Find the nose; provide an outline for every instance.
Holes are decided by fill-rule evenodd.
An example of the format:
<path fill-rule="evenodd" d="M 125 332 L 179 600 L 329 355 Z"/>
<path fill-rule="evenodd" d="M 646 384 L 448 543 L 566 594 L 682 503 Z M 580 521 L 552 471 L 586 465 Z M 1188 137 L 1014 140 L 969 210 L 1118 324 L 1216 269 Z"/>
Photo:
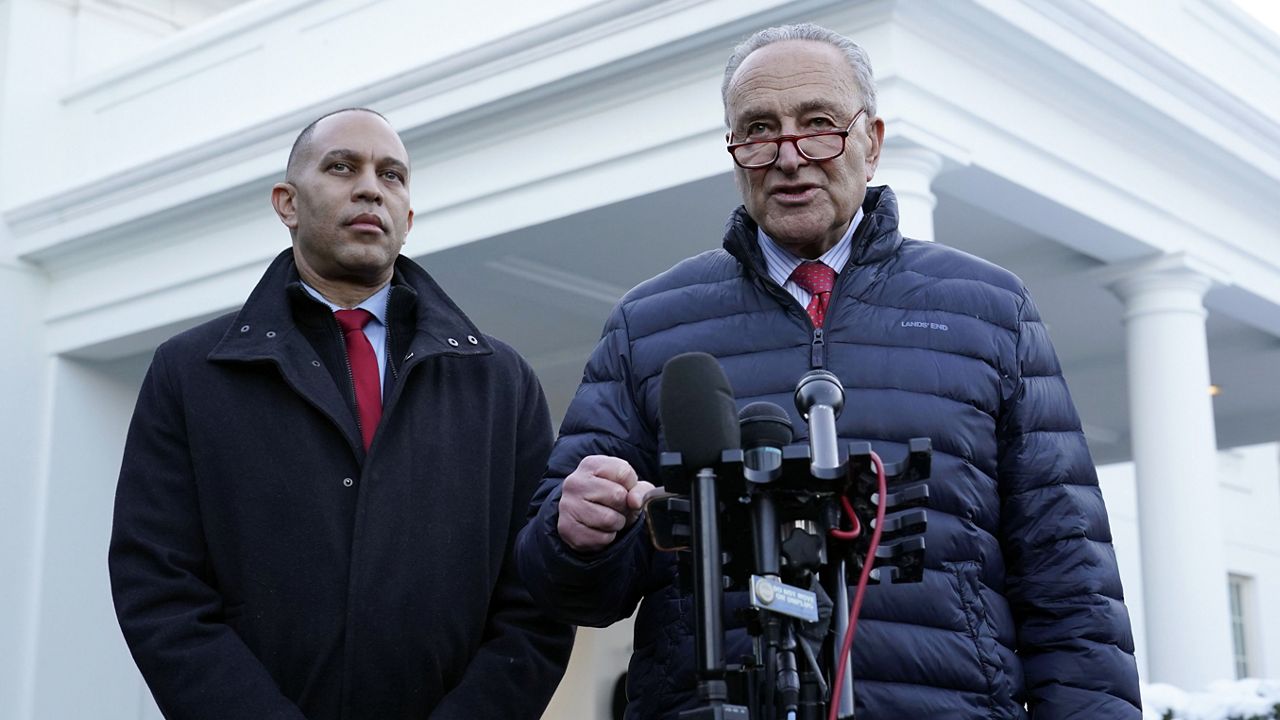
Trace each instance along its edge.
<path fill-rule="evenodd" d="M 778 156 L 775 162 L 774 166 L 787 175 L 792 174 L 809 162 L 799 151 L 798 147 L 795 140 L 790 140 L 779 143 L 778 152 Z"/>
<path fill-rule="evenodd" d="M 357 176 L 352 190 L 353 200 L 381 204 L 383 200 L 383 195 L 376 168 L 369 167 L 361 171 Z"/>

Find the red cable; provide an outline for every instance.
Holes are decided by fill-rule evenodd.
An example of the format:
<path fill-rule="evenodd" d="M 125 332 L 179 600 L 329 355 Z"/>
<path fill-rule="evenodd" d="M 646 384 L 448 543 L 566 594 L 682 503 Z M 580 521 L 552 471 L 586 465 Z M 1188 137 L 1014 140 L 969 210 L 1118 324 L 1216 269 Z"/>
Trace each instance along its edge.
<path fill-rule="evenodd" d="M 881 536 L 885 512 L 887 489 L 883 463 L 876 453 L 871 452 L 870 456 L 878 477 L 878 499 L 875 524 L 867 554 L 855 593 L 854 603 L 850 611 L 849 625 L 841 647 L 840 657 L 833 686 L 828 720 L 837 720 L 837 715 L 841 690 L 856 630 L 857 621 L 867 584 Z"/>
<path fill-rule="evenodd" d="M 830 535 L 841 540 L 850 541 L 855 539 L 861 535 L 861 527 L 860 522 L 847 496 L 842 495 L 840 499 L 846 514 L 849 518 L 852 524 L 852 529 L 847 531 L 834 528 L 829 531 Z"/>

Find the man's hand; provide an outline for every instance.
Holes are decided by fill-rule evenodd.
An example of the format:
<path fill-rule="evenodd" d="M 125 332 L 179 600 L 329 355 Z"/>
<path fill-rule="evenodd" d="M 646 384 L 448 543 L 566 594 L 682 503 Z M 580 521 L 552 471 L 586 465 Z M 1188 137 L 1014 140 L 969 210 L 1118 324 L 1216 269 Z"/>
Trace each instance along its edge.
<path fill-rule="evenodd" d="M 650 482 L 639 480 L 634 470 L 626 461 L 610 456 L 593 455 L 583 458 L 575 471 L 564 479 L 559 507 L 558 532 L 564 543 L 574 550 L 583 553 L 593 553 L 605 549 L 620 532 L 635 522 L 640 513 L 645 496 L 656 488 Z"/>

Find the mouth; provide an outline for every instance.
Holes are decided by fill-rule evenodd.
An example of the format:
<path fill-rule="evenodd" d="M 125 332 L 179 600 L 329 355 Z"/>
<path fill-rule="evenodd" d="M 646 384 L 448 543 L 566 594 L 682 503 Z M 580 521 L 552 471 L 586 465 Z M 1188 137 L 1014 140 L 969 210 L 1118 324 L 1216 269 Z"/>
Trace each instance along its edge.
<path fill-rule="evenodd" d="M 374 232 L 381 233 L 385 231 L 385 226 L 382 218 L 374 214 L 367 213 L 356 215 L 356 216 L 347 221 L 346 226 L 358 232 Z"/>
<path fill-rule="evenodd" d="M 819 193 L 819 186 L 807 184 L 795 184 L 793 185 L 779 185 L 770 190 L 770 198 L 783 205 L 795 205 L 808 203 Z"/>

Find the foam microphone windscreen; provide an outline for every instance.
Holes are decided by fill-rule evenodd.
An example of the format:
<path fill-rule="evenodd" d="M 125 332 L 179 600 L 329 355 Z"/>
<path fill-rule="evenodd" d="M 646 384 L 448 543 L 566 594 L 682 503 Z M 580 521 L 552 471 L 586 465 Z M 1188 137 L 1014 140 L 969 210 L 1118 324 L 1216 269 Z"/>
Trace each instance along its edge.
<path fill-rule="evenodd" d="M 690 469 L 709 467 L 718 464 L 722 450 L 740 448 L 740 433 L 732 389 L 718 362 L 710 354 L 695 352 L 674 356 L 664 366 L 661 379 L 659 412 L 668 451 L 681 452 L 685 467 Z"/>
<path fill-rule="evenodd" d="M 786 446 L 793 440 L 794 434 L 790 418 L 786 411 L 775 403 L 764 401 L 758 401 L 746 405 L 738 414 L 741 432 L 741 442 L 744 449 L 765 446 L 779 448 Z"/>

